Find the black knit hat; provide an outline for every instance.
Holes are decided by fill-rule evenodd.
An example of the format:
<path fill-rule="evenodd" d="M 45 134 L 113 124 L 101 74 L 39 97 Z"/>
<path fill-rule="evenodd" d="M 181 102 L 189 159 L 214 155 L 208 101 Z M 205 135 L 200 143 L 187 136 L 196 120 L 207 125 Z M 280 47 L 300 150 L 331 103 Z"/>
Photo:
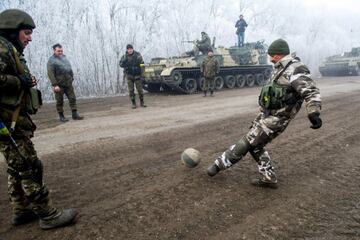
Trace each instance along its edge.
<path fill-rule="evenodd" d="M 288 43 L 284 40 L 282 39 L 278 39 L 271 43 L 268 49 L 268 54 L 271 56 L 273 56 L 277 54 L 282 55 L 286 55 L 290 54 L 290 51 Z"/>
<path fill-rule="evenodd" d="M 133 49 L 133 45 L 129 44 L 127 44 L 126 49 Z"/>

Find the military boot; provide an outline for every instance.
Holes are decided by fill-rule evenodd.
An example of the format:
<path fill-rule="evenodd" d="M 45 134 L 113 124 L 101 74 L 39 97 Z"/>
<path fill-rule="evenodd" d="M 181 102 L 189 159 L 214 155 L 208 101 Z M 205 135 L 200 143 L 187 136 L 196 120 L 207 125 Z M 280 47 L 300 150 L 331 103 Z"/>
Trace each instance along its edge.
<path fill-rule="evenodd" d="M 220 172 L 220 168 L 218 167 L 216 163 L 213 163 L 213 164 L 209 166 L 207 170 L 207 174 L 211 177 L 212 177 L 219 173 Z"/>
<path fill-rule="evenodd" d="M 82 120 L 85 118 L 81 116 L 80 116 L 77 111 L 78 110 L 72 110 L 72 119 L 75 120 Z"/>
<path fill-rule="evenodd" d="M 16 226 L 28 223 L 38 219 L 38 217 L 32 210 L 28 209 L 27 209 L 20 213 L 14 214 L 12 218 L 11 223 L 14 226 Z"/>
<path fill-rule="evenodd" d="M 260 175 L 258 178 L 252 180 L 251 184 L 260 187 L 277 188 L 277 178 L 274 169 L 271 164 L 271 161 L 269 160 L 265 161 L 261 161 L 258 163 L 258 167 Z"/>
<path fill-rule="evenodd" d="M 203 91 L 203 97 L 206 97 L 207 95 L 207 91 Z"/>
<path fill-rule="evenodd" d="M 75 209 L 73 209 L 69 208 L 71 209 L 66 209 L 62 210 L 59 214 L 54 217 L 48 218 L 41 218 L 39 222 L 40 227 L 45 230 L 55 228 L 61 227 L 72 224 L 74 221 L 78 213 Z"/>
<path fill-rule="evenodd" d="M 137 105 L 136 107 L 136 101 L 135 100 L 131 100 L 132 104 L 132 109 L 136 109 Z"/>
<path fill-rule="evenodd" d="M 140 99 L 140 106 L 143 107 L 147 107 L 147 104 L 146 106 L 143 99 Z"/>
<path fill-rule="evenodd" d="M 68 121 L 67 117 L 66 119 L 63 112 L 59 112 L 58 115 L 59 113 L 59 118 L 60 122 L 63 122 L 64 123 Z"/>

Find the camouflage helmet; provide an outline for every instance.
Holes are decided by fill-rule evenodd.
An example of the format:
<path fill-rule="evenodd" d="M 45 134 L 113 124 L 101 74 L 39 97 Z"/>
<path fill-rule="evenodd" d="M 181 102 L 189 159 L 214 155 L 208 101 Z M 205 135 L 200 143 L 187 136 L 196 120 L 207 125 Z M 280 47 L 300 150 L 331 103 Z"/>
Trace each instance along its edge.
<path fill-rule="evenodd" d="M 21 10 L 17 9 L 9 9 L 0 13 L 0 29 L 25 29 L 29 28 L 30 29 L 34 29 L 36 26 L 31 16 L 25 12 Z"/>

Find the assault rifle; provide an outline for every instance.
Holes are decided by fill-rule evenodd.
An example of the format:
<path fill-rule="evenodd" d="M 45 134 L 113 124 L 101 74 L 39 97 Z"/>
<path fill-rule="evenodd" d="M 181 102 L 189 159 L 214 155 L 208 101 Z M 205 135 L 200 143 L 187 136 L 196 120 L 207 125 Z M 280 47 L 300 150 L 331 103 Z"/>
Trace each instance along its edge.
<path fill-rule="evenodd" d="M 2 121 L 0 121 L 0 136 L 2 136 L 8 138 L 9 142 L 14 149 L 16 150 L 20 157 L 23 161 L 27 168 L 32 169 L 32 176 L 33 180 L 34 180 L 40 184 L 42 184 L 43 180 L 43 167 L 41 161 L 35 161 L 34 164 L 29 163 L 28 159 L 26 158 L 20 150 L 18 145 L 15 140 L 12 136 L 11 133 Z M 19 174 L 12 172 L 15 170 L 12 170 L 8 169 L 9 174 L 13 175 L 14 174 Z"/>
<path fill-rule="evenodd" d="M 185 40 L 180 42 L 184 43 L 195 43 L 198 41 L 196 40 Z"/>

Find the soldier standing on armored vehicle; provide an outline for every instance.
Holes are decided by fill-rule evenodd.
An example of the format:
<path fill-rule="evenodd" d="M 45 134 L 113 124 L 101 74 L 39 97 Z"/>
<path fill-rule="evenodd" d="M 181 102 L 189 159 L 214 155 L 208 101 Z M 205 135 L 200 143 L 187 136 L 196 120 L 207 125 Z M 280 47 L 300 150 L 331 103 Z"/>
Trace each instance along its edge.
<path fill-rule="evenodd" d="M 144 103 L 144 97 L 141 79 L 141 77 L 143 73 L 144 62 L 142 57 L 140 53 L 134 50 L 132 45 L 129 43 L 126 47 L 126 52 L 122 57 L 120 61 L 120 67 L 124 68 L 124 71 L 127 79 L 129 95 L 132 103 L 132 108 L 135 109 L 136 107 L 136 102 L 135 98 L 134 85 L 135 85 L 139 96 L 140 102 L 140 106 L 143 107 L 147 107 Z"/>
<path fill-rule="evenodd" d="M 213 164 L 208 168 L 207 172 L 209 176 L 214 176 L 221 171 L 230 167 L 239 161 L 249 152 L 257 163 L 260 177 L 251 182 L 255 185 L 265 187 L 277 187 L 277 178 L 275 174 L 269 154 L 264 148 L 265 146 L 284 131 L 290 122 L 296 115 L 300 109 L 303 102 L 305 101 L 306 110 L 313 129 L 319 129 L 322 125 L 322 121 L 320 117 L 321 101 L 319 90 L 315 85 L 314 81 L 310 77 L 310 71 L 299 59 L 290 55 L 289 47 L 286 41 L 279 39 L 270 44 L 268 51 L 271 61 L 275 65 L 275 70 L 268 84 L 263 87 L 259 99 L 259 104 L 261 108 L 259 115 L 255 118 L 249 131 L 246 135 L 217 158 Z"/>
<path fill-rule="evenodd" d="M 38 157 L 31 139 L 36 128 L 29 115 L 34 113 L 34 109 L 27 103 L 31 102 L 40 101 L 38 95 L 33 96 L 31 93 L 39 91 L 31 88 L 37 84 L 35 78 L 31 74 L 27 66 L 23 55 L 23 51 L 29 42 L 32 41 L 32 34 L 35 24 L 31 16 L 21 10 L 13 9 L 9 9 L 0 13 L 0 152 L 4 155 L 7 166 L 8 178 L 8 193 L 13 212 L 12 225 L 20 225 L 40 218 L 39 224 L 42 229 L 47 229 L 59 227 L 67 225 L 73 222 L 77 214 L 76 210 L 72 209 L 59 210 L 52 205 L 49 195 L 49 191 L 43 182 L 43 166 Z"/>
<path fill-rule="evenodd" d="M 203 32 L 201 32 L 201 40 L 196 40 L 195 43 L 194 48 L 193 50 L 186 53 L 186 54 L 191 56 L 195 56 L 199 55 L 199 51 L 200 52 L 204 55 L 205 55 L 209 52 L 208 51 L 212 50 L 211 42 L 210 38 L 207 33 Z"/>
<path fill-rule="evenodd" d="M 55 96 L 56 101 L 56 105 L 57 111 L 59 115 L 59 120 L 62 122 L 66 122 L 69 120 L 65 118 L 63 109 L 64 99 L 64 94 L 67 96 L 72 113 L 72 118 L 75 120 L 81 120 L 84 118 L 77 113 L 76 97 L 72 83 L 74 79 L 71 64 L 63 53 L 63 47 L 58 43 L 52 46 L 53 51 L 53 55 L 49 59 L 47 64 L 47 68 L 48 76 L 51 82 Z"/>
<path fill-rule="evenodd" d="M 243 15 L 239 15 L 239 21 L 238 19 L 235 25 L 235 28 L 237 28 L 236 33 L 238 37 L 238 47 L 242 47 L 244 45 L 245 39 L 245 31 L 248 25 L 247 24 L 243 17 Z"/>
<path fill-rule="evenodd" d="M 214 96 L 213 95 L 215 84 L 215 75 L 219 73 L 220 69 L 219 63 L 214 56 L 213 51 L 213 50 L 208 51 L 208 55 L 204 60 L 201 65 L 201 69 L 200 69 L 202 73 L 205 78 L 204 83 L 204 95 L 202 96 L 206 97 L 208 89 L 209 91 L 210 89 L 210 96 Z"/>

